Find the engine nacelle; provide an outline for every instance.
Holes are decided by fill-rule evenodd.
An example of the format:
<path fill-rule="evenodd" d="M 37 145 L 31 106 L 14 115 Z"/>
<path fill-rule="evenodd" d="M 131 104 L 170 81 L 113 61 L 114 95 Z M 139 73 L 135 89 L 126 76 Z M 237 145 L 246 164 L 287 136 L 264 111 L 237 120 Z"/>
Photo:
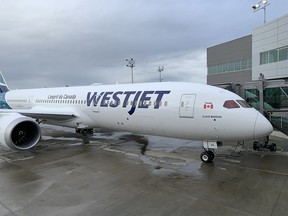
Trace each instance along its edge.
<path fill-rule="evenodd" d="M 37 144 L 41 137 L 41 131 L 39 126 L 38 125 L 32 118 L 26 117 L 17 113 L 13 113 L 9 114 L 8 113 L 6 114 L 1 114 L 0 117 L 0 144 L 3 146 L 7 148 L 7 147 L 15 150 L 26 150 L 31 148 L 35 145 Z"/>

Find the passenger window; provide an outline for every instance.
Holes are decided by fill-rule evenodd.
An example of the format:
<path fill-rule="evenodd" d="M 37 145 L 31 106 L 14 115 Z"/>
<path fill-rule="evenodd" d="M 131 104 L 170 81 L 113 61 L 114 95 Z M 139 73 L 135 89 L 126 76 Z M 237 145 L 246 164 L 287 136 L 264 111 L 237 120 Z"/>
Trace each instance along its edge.
<path fill-rule="evenodd" d="M 233 100 L 228 100 L 224 102 L 223 107 L 227 108 L 228 109 L 240 108 L 240 106 Z"/>
<path fill-rule="evenodd" d="M 236 100 L 240 105 L 241 106 L 245 108 L 252 108 L 246 101 L 242 100 Z"/>

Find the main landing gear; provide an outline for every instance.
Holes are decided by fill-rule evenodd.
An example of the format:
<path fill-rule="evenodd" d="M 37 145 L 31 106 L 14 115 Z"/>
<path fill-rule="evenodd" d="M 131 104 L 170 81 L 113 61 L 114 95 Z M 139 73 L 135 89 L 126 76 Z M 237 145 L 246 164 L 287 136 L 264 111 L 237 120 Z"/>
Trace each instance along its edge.
<path fill-rule="evenodd" d="M 206 163 L 211 163 L 215 157 L 215 155 L 212 149 L 217 149 L 217 142 L 215 141 L 204 141 L 203 143 L 203 147 L 205 151 L 201 153 L 200 157 L 203 162 Z"/>
<path fill-rule="evenodd" d="M 254 141 L 253 145 L 253 149 L 256 151 L 259 151 L 261 149 L 266 149 L 271 151 L 272 152 L 276 151 L 277 149 L 277 145 L 274 143 L 269 144 L 269 136 L 268 138 L 267 136 L 266 141 Z"/>
<path fill-rule="evenodd" d="M 94 129 L 81 128 L 77 128 L 76 131 L 76 133 L 78 133 L 82 135 L 82 143 L 85 144 L 89 144 L 89 136 L 92 136 L 94 131 L 92 130 Z"/>

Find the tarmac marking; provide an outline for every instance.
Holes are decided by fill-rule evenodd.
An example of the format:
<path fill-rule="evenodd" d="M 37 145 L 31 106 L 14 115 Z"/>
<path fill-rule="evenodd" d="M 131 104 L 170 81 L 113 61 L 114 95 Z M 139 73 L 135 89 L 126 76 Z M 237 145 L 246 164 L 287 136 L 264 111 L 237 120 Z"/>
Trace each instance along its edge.
<path fill-rule="evenodd" d="M 181 160 L 181 162 L 173 162 L 174 165 L 185 165 L 189 163 L 191 163 L 195 161 L 195 159 L 191 159 L 193 158 L 183 156 L 169 152 L 155 151 L 148 151 L 146 152 L 146 156 L 148 156 L 153 157 L 158 159 L 161 158 L 167 158 L 172 159 Z M 165 161 L 166 160 L 162 161 L 165 162 Z"/>
<path fill-rule="evenodd" d="M 15 159 L 4 156 L 1 156 L 0 161 L 0 163 L 7 162 L 9 163 L 14 162 L 27 160 L 35 158 L 33 157 L 35 156 L 21 157 L 23 158 L 18 157 L 20 158 L 13 158 Z"/>
<path fill-rule="evenodd" d="M 107 147 L 102 149 L 105 151 L 107 151 L 117 153 L 123 154 L 129 156 L 135 157 L 139 157 L 139 155 L 137 154 L 127 152 L 115 149 L 112 149 L 111 147 Z"/>
<path fill-rule="evenodd" d="M 237 168 L 249 170 L 262 172 L 266 173 L 279 175 L 284 176 L 288 176 L 288 173 L 279 172 L 270 170 L 260 169 L 248 167 L 240 166 L 231 164 L 223 163 L 217 163 L 219 164 L 233 167 L 237 167 Z"/>

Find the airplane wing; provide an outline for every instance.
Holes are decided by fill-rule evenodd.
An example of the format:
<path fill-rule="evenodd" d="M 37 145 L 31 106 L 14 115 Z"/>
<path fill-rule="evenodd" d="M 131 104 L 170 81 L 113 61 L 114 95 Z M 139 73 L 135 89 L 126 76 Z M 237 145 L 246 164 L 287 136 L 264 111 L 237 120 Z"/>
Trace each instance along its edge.
<path fill-rule="evenodd" d="M 71 111 L 58 110 L 46 108 L 41 109 L 39 108 L 37 109 L 0 109 L 0 114 L 11 113 L 18 113 L 22 115 L 36 119 L 59 121 L 64 120 L 69 120 L 77 117 L 78 116 L 75 112 Z"/>

